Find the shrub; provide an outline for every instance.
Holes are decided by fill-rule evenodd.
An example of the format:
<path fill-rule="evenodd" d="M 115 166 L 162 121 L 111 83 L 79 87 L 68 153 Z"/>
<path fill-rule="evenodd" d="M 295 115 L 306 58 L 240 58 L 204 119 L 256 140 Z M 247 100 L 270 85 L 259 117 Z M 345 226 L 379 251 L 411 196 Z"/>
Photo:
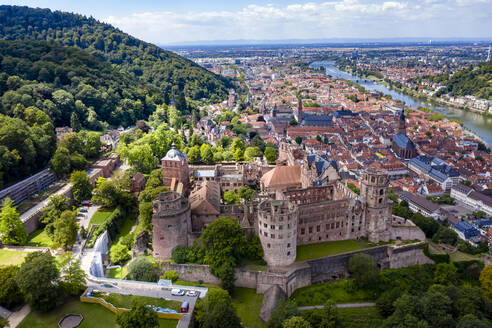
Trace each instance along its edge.
<path fill-rule="evenodd" d="M 170 271 L 166 271 L 161 277 L 162 279 L 171 280 L 173 282 L 177 281 L 179 278 L 179 274 L 174 270 L 168 270 Z"/>

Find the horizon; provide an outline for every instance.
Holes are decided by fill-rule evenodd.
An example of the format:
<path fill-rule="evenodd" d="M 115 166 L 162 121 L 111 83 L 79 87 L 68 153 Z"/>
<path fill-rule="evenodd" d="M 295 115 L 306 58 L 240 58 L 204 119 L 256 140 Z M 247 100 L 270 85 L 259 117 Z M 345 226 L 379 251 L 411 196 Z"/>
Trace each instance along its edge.
<path fill-rule="evenodd" d="M 102 3 L 94 0 L 88 0 L 83 3 L 69 3 L 59 0 L 11 0 L 1 4 L 35 7 L 70 12 L 93 17 L 100 21 L 110 24 L 129 34 L 149 42 L 163 46 L 226 44 L 237 45 L 233 43 L 264 44 L 268 42 L 277 43 L 294 40 L 299 43 L 318 43 L 323 41 L 310 42 L 310 40 L 324 40 L 355 39 L 359 41 L 393 39 L 409 39 L 425 41 L 491 41 L 492 21 L 489 16 L 492 11 L 492 0 L 423 0 L 411 1 L 337 0 L 330 2 L 293 0 L 255 1 L 240 0 L 233 3 L 225 3 L 215 0 L 209 1 L 205 4 L 197 0 L 185 1 L 178 4 L 168 1 L 141 0 L 138 4 L 128 1 L 117 2 L 113 0 Z"/>

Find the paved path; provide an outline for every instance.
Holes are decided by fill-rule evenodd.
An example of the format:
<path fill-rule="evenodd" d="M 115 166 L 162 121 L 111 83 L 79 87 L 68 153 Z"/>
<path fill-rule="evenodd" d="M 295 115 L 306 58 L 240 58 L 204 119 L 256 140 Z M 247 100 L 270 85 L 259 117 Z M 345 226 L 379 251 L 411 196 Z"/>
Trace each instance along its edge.
<path fill-rule="evenodd" d="M 178 322 L 177 328 L 188 328 L 191 320 L 191 313 L 193 313 L 194 308 L 197 297 L 177 296 L 171 295 L 171 291 L 167 289 L 160 290 L 140 289 L 125 287 L 124 288 L 118 287 L 104 287 L 99 284 L 92 282 L 88 281 L 88 286 L 98 290 L 110 293 L 114 293 L 126 295 L 135 295 L 146 296 L 156 298 L 164 298 L 168 300 L 173 300 L 182 302 L 184 301 L 188 301 L 190 306 L 188 314 L 183 314 L 183 318 Z"/>
<path fill-rule="evenodd" d="M 30 217 L 34 215 L 47 206 L 50 197 L 48 197 L 42 201 L 22 214 L 20 216 L 21 221 L 23 222 L 27 221 Z M 63 194 L 67 192 L 68 190 L 72 188 L 72 184 L 68 183 L 67 184 L 57 191 L 51 195 L 50 196 Z"/>
<path fill-rule="evenodd" d="M 18 311 L 11 314 L 8 319 L 10 327 L 10 328 L 14 328 L 17 327 L 30 312 L 31 311 L 30 306 L 26 304 Z"/>
<path fill-rule="evenodd" d="M 336 304 L 337 308 L 351 308 L 368 307 L 372 307 L 376 306 L 376 303 L 370 302 L 364 302 L 360 303 L 348 303 Z M 297 308 L 302 311 L 303 310 L 318 309 L 322 309 L 325 307 L 322 305 L 317 305 L 313 306 L 301 306 Z"/>

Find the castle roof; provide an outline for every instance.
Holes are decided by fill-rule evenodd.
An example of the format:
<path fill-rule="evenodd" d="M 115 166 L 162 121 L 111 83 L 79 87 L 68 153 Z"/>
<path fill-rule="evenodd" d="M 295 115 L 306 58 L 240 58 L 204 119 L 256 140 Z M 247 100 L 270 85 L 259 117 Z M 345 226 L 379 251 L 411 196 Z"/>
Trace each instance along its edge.
<path fill-rule="evenodd" d="M 217 182 L 213 181 L 205 181 L 199 185 L 199 189 L 192 191 L 189 198 L 192 212 L 199 214 L 212 214 L 216 215 L 220 214 L 220 188 Z"/>
<path fill-rule="evenodd" d="M 177 149 L 175 144 L 173 142 L 172 147 L 169 151 L 168 151 L 166 155 L 162 160 L 179 161 L 181 161 L 187 158 L 187 156 Z"/>
<path fill-rule="evenodd" d="M 273 169 L 266 173 L 262 176 L 261 181 L 265 187 L 270 188 L 280 188 L 284 187 L 297 185 L 301 183 L 301 168 L 298 164 L 294 166 L 277 166 Z"/>

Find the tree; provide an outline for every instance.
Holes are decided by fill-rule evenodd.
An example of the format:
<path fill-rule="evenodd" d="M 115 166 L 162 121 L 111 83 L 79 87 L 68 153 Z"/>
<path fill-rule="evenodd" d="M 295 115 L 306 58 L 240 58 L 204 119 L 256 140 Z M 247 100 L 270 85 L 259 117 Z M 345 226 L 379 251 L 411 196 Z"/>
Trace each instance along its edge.
<path fill-rule="evenodd" d="M 94 159 L 100 156 L 101 150 L 102 145 L 100 137 L 100 133 L 96 132 L 84 132 L 86 131 L 82 132 L 82 137 L 84 145 L 84 154 L 87 158 Z"/>
<path fill-rule="evenodd" d="M 484 295 L 489 299 L 492 299 L 492 265 L 487 265 L 482 271 L 479 278 Z"/>
<path fill-rule="evenodd" d="M 458 235 L 456 232 L 449 228 L 442 226 L 440 226 L 438 232 L 433 236 L 432 240 L 437 243 L 441 242 L 447 244 L 452 245 L 456 245 L 456 244 L 458 240 Z"/>
<path fill-rule="evenodd" d="M 117 315 L 116 321 L 121 328 L 151 328 L 158 327 L 159 325 L 157 314 L 153 309 L 147 306 L 143 305 L 136 305 L 129 311 L 122 312 Z"/>
<path fill-rule="evenodd" d="M 441 263 L 437 264 L 436 269 L 434 275 L 433 282 L 436 284 L 447 285 L 451 285 L 456 283 L 457 277 L 457 270 L 453 263 L 447 264 L 449 263 Z"/>
<path fill-rule="evenodd" d="M 27 255 L 16 276 L 17 283 L 27 303 L 34 309 L 42 311 L 47 311 L 55 307 L 59 299 L 60 293 L 58 282 L 59 280 L 59 272 L 56 266 L 54 258 L 49 253 L 35 252 Z"/>
<path fill-rule="evenodd" d="M 72 112 L 70 120 L 70 125 L 71 127 L 74 132 L 78 132 L 80 131 L 82 127 L 78 116 L 75 112 Z"/>
<path fill-rule="evenodd" d="M 373 287 L 377 282 L 379 278 L 379 270 L 375 259 L 373 256 L 366 254 L 355 254 L 350 258 L 349 263 L 349 271 L 351 275 L 354 279 L 356 284 L 361 287 Z"/>
<path fill-rule="evenodd" d="M 177 246 L 173 251 L 172 255 L 172 259 L 175 263 L 180 264 L 186 263 L 187 261 L 188 250 L 186 247 L 182 246 Z"/>
<path fill-rule="evenodd" d="M 242 327 L 240 319 L 237 315 L 233 307 L 229 304 L 223 302 L 216 304 L 206 317 L 203 326 L 205 328 L 240 328 Z"/>
<path fill-rule="evenodd" d="M 70 171 L 71 166 L 70 159 L 70 154 L 69 150 L 63 147 L 58 147 L 53 157 L 50 162 L 50 166 L 52 170 L 56 173 L 56 175 L 60 177 L 65 175 L 69 173 Z"/>
<path fill-rule="evenodd" d="M 238 193 L 239 197 L 240 197 L 246 201 L 250 201 L 255 195 L 256 197 L 256 191 L 250 187 L 248 186 L 242 186 L 238 189 Z"/>
<path fill-rule="evenodd" d="M 128 160 L 130 165 L 133 166 L 136 171 L 144 173 L 150 173 L 157 165 L 157 158 L 155 157 L 149 144 L 145 144 L 141 145 L 136 145 L 131 148 L 128 155 Z"/>
<path fill-rule="evenodd" d="M 26 230 L 20 218 L 16 208 L 15 208 L 11 199 L 7 197 L 2 202 L 2 208 L 0 212 L 0 239 L 3 244 L 7 244 L 24 245 L 27 241 L 28 236 L 27 235 Z"/>
<path fill-rule="evenodd" d="M 239 162 L 243 161 L 244 159 L 244 152 L 241 148 L 237 148 L 235 152 L 234 150 L 234 156 L 233 154 L 234 161 Z"/>
<path fill-rule="evenodd" d="M 200 148 L 198 146 L 194 146 L 190 148 L 189 149 L 187 155 L 188 155 L 188 159 L 191 164 L 199 163 L 201 160 Z"/>
<path fill-rule="evenodd" d="M 203 301 L 197 303 L 195 307 L 195 322 L 197 327 L 215 327 L 213 328 L 241 327 L 240 320 L 237 316 L 233 306 L 232 305 L 232 300 L 227 291 L 220 289 L 210 289 Z"/>
<path fill-rule="evenodd" d="M 107 180 L 101 177 L 96 184 L 96 187 L 93 192 L 92 201 L 97 204 L 100 204 L 108 208 L 115 207 L 118 203 L 120 199 L 120 190 L 118 190 L 113 181 Z"/>
<path fill-rule="evenodd" d="M 70 181 L 72 185 L 72 191 L 74 200 L 79 203 L 79 202 L 90 199 L 92 195 L 92 191 L 93 187 L 90 182 L 89 177 L 86 171 L 76 171 L 72 172 Z"/>
<path fill-rule="evenodd" d="M 223 198 L 226 204 L 238 204 L 240 203 L 240 199 L 237 193 L 236 194 L 233 190 L 229 190 L 225 192 Z"/>
<path fill-rule="evenodd" d="M 310 328 L 312 327 L 310 323 L 301 317 L 299 316 L 294 316 L 290 318 L 285 320 L 282 325 L 283 328 Z"/>
<path fill-rule="evenodd" d="M 301 136 L 296 136 L 295 141 L 298 145 L 302 145 L 301 144 L 303 140 Z"/>
<path fill-rule="evenodd" d="M 460 320 L 456 328 L 486 328 L 490 327 L 489 325 L 475 316 L 471 314 L 470 314 L 463 316 Z"/>
<path fill-rule="evenodd" d="M 256 157 L 261 157 L 264 155 L 259 147 L 247 147 L 244 153 L 245 160 L 248 161 L 254 161 L 252 160 Z"/>
<path fill-rule="evenodd" d="M 200 153 L 201 161 L 206 164 L 210 164 L 213 163 L 213 155 L 211 146 L 207 144 L 202 144 L 202 146 L 200 148 Z"/>
<path fill-rule="evenodd" d="M 169 270 L 165 272 L 163 276 L 163 279 L 170 280 L 173 282 L 177 281 L 179 278 L 179 274 L 174 270 Z"/>
<path fill-rule="evenodd" d="M 276 160 L 278 156 L 278 152 L 276 148 L 267 146 L 265 149 L 265 156 L 268 163 L 268 164 L 273 165 L 276 163 Z"/>
<path fill-rule="evenodd" d="M 159 278 L 157 272 L 152 263 L 146 260 L 145 257 L 138 257 L 132 261 L 128 266 L 128 279 L 131 280 L 142 281 L 153 282 L 157 282 Z"/>
<path fill-rule="evenodd" d="M 86 283 L 86 275 L 85 271 L 81 267 L 81 262 L 79 259 L 75 259 L 72 255 L 67 264 L 61 269 L 61 282 L 62 286 L 66 293 L 76 296 L 80 294 L 81 290 L 85 289 Z"/>
<path fill-rule="evenodd" d="M 59 218 L 55 220 L 53 225 L 54 227 L 53 242 L 54 246 L 59 247 L 66 249 L 70 247 L 75 243 L 77 235 L 78 227 L 76 220 L 76 216 L 75 212 L 66 210 L 67 211 L 62 212 Z"/>
<path fill-rule="evenodd" d="M 289 300 L 281 300 L 278 305 L 273 312 L 272 315 L 266 324 L 267 328 L 283 328 L 282 324 L 286 320 L 292 317 L 300 315 L 297 306 L 293 301 Z"/>
<path fill-rule="evenodd" d="M 117 243 L 113 245 L 112 245 L 110 249 L 110 259 L 112 263 L 117 264 L 121 264 L 131 259 L 131 256 L 129 252 L 129 248 L 125 245 L 121 243 Z"/>
<path fill-rule="evenodd" d="M 9 309 L 12 309 L 16 306 L 22 304 L 24 300 L 22 292 L 20 290 L 16 280 L 16 276 L 19 269 L 17 266 L 11 265 L 9 266 L 0 266 L 0 286 L 3 286 L 0 289 L 0 305 Z"/>

